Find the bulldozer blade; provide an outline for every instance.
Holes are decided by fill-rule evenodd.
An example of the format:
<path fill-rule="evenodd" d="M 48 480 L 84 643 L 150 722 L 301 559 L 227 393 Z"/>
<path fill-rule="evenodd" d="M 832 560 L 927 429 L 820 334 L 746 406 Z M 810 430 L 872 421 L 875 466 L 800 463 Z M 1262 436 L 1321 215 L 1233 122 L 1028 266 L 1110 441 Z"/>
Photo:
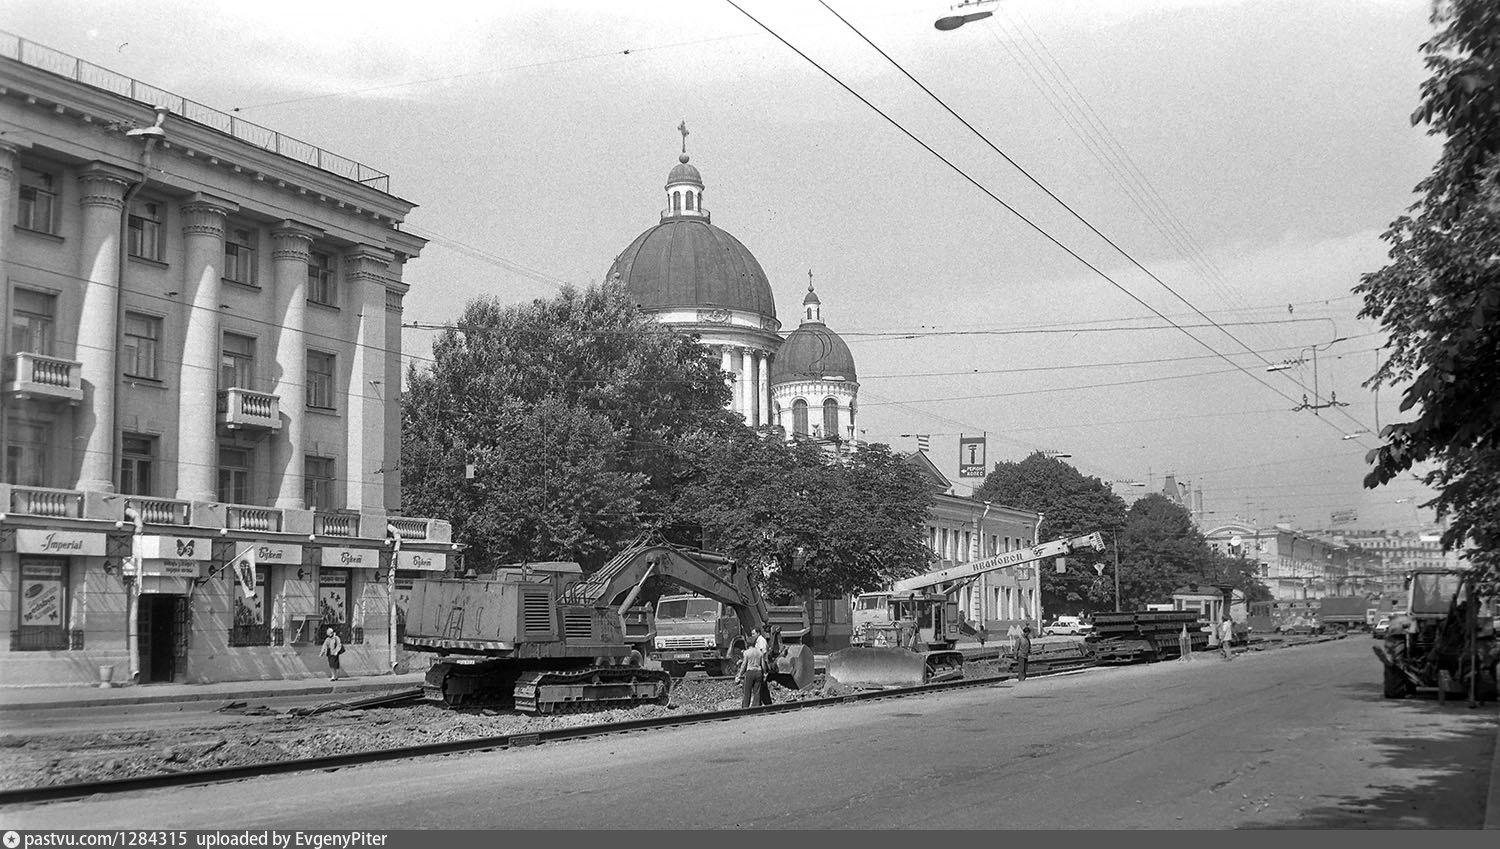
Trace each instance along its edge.
<path fill-rule="evenodd" d="M 827 662 L 827 677 L 844 685 L 895 686 L 917 686 L 926 682 L 927 666 L 923 655 L 903 648 L 881 647 L 850 647 L 831 653 Z"/>
<path fill-rule="evenodd" d="M 769 675 L 769 680 L 789 689 L 802 690 L 811 686 L 815 672 L 815 663 L 814 654 L 810 646 L 803 644 L 788 644 L 783 646 L 783 653 L 776 658 L 776 669 Z"/>

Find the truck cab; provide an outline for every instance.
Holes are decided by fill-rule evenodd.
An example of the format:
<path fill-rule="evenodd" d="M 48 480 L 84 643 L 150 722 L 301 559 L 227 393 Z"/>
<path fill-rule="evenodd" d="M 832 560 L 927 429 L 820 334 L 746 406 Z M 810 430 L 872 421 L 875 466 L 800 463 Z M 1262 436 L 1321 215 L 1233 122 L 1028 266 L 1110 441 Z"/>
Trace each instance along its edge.
<path fill-rule="evenodd" d="M 716 600 L 693 594 L 663 596 L 656 604 L 654 645 L 650 657 L 675 677 L 680 677 L 691 669 L 702 669 L 711 674 L 733 675 L 747 641 L 738 617 L 730 607 Z"/>
<path fill-rule="evenodd" d="M 889 627 L 894 623 L 889 604 L 892 593 L 887 591 L 861 593 L 855 597 L 852 604 L 851 623 L 851 645 L 872 645 L 875 637 L 873 631 Z"/>

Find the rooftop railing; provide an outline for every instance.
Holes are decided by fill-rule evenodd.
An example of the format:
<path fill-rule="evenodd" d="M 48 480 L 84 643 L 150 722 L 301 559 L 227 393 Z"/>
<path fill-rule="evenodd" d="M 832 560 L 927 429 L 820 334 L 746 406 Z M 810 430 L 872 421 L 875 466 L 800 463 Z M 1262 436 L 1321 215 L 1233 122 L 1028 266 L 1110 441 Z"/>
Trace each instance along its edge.
<path fill-rule="evenodd" d="M 151 107 L 164 106 L 174 115 L 193 121 L 255 146 L 388 193 L 389 175 L 361 163 L 180 96 L 5 31 L 0 31 L 0 55 L 89 86 L 123 96 Z"/>

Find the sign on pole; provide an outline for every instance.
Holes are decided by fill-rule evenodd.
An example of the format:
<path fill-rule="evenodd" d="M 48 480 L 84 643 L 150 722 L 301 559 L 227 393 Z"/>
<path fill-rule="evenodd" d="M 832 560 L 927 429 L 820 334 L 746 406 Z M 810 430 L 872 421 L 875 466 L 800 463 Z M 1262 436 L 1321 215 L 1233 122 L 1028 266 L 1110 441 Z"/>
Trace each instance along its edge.
<path fill-rule="evenodd" d="M 985 436 L 977 437 L 969 437 L 961 436 L 959 443 L 960 454 L 959 461 L 959 478 L 982 478 L 986 476 L 986 463 L 985 458 L 986 440 Z"/>

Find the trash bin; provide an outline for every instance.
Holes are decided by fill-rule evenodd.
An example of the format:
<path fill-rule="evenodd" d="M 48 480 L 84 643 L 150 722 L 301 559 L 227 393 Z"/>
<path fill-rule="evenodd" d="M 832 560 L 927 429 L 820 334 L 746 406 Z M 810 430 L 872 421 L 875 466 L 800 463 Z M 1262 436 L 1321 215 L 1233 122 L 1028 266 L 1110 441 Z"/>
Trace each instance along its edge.
<path fill-rule="evenodd" d="M 101 665 L 98 669 L 100 683 L 99 688 L 111 688 L 114 669 L 114 665 Z"/>

